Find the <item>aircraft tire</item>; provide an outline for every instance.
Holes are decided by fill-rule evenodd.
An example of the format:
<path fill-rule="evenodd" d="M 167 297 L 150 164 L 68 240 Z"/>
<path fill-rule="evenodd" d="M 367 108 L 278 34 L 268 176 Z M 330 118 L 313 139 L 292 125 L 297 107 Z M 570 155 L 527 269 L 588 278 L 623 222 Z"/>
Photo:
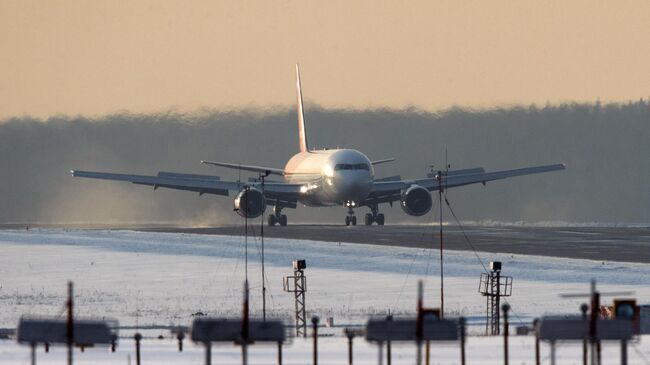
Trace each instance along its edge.
<path fill-rule="evenodd" d="M 272 214 L 268 216 L 268 225 L 271 226 L 275 226 L 278 222 L 277 217 L 274 215 Z"/>
<path fill-rule="evenodd" d="M 288 220 L 286 215 L 282 214 L 280 217 L 279 222 L 281 227 L 282 226 L 287 226 L 287 222 Z"/>
<path fill-rule="evenodd" d="M 372 225 L 373 221 L 373 215 L 369 213 L 366 213 L 364 221 L 365 225 Z"/>
<path fill-rule="evenodd" d="M 376 220 L 377 224 L 381 226 L 383 226 L 385 221 L 385 217 L 383 213 L 382 215 L 381 213 L 377 215 Z"/>
<path fill-rule="evenodd" d="M 349 226 L 351 222 L 350 216 L 346 216 L 345 221 L 346 226 Z"/>
<path fill-rule="evenodd" d="M 357 222 L 356 216 L 352 216 L 351 219 L 351 224 L 354 226 L 356 226 Z"/>

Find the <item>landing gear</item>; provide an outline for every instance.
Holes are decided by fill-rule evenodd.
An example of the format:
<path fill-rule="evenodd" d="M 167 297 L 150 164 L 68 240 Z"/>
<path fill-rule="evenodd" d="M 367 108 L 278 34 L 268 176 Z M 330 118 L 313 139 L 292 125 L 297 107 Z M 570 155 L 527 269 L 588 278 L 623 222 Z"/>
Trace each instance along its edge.
<path fill-rule="evenodd" d="M 351 225 L 356 226 L 357 222 L 356 216 L 354 215 L 354 211 L 352 207 L 350 206 L 349 205 L 347 215 L 345 219 L 346 226 L 347 226 Z"/>
<path fill-rule="evenodd" d="M 367 213 L 366 215 L 365 213 L 365 217 L 364 221 L 365 225 L 372 225 L 374 218 L 372 214 L 371 213 Z"/>
<path fill-rule="evenodd" d="M 270 226 L 274 226 L 279 223 L 281 227 L 282 226 L 286 226 L 287 224 L 287 216 L 283 214 L 281 214 L 281 207 L 276 206 L 273 210 L 274 210 L 274 213 L 269 215 L 268 218 L 268 225 Z"/>
<path fill-rule="evenodd" d="M 384 214 L 380 213 L 376 215 L 375 221 L 376 221 L 378 225 L 383 226 L 384 224 L 385 219 Z"/>
<path fill-rule="evenodd" d="M 371 206 L 370 206 L 372 213 L 366 213 L 364 221 L 365 225 L 372 225 L 373 222 L 376 222 L 378 226 L 379 225 L 384 225 L 384 223 L 385 219 L 384 214 L 378 213 L 378 207 L 377 205 L 373 205 Z"/>
<path fill-rule="evenodd" d="M 351 225 L 356 226 L 357 222 L 356 216 L 346 216 L 345 221 L 347 226 Z"/>

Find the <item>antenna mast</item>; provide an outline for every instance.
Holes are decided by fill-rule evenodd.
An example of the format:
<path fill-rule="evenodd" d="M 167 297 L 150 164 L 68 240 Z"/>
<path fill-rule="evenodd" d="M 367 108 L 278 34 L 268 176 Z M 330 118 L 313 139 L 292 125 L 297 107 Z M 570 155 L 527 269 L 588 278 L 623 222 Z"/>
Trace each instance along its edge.
<path fill-rule="evenodd" d="M 437 174 L 438 183 L 439 201 L 439 228 L 440 268 L 440 317 L 444 319 L 444 272 L 443 249 L 443 236 L 442 197 L 442 172 L 440 169 Z"/>

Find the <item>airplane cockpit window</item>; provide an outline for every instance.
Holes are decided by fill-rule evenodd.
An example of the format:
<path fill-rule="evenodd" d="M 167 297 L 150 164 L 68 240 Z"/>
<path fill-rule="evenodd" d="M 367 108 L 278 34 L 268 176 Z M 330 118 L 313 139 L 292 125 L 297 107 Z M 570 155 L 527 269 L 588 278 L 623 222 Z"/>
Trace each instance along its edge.
<path fill-rule="evenodd" d="M 364 170 L 369 171 L 369 165 L 364 163 L 359 163 L 361 164 L 336 164 L 334 169 L 335 171 L 344 170 Z"/>

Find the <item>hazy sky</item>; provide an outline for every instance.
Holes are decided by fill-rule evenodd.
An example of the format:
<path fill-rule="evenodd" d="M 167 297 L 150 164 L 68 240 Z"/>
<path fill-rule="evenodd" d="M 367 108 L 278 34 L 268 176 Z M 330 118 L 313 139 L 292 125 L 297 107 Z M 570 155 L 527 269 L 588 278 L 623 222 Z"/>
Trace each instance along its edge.
<path fill-rule="evenodd" d="M 27 114 L 43 118 L 58 113 L 95 115 L 119 111 L 146 112 L 174 109 L 287 106 L 294 104 L 294 63 L 301 63 L 305 99 L 329 107 L 402 107 L 413 105 L 430 111 L 455 105 L 478 107 L 518 103 L 538 103 L 572 101 L 623 101 L 650 97 L 650 2 L 646 1 L 356 1 L 84 1 L 0 1 L 0 119 Z"/>

